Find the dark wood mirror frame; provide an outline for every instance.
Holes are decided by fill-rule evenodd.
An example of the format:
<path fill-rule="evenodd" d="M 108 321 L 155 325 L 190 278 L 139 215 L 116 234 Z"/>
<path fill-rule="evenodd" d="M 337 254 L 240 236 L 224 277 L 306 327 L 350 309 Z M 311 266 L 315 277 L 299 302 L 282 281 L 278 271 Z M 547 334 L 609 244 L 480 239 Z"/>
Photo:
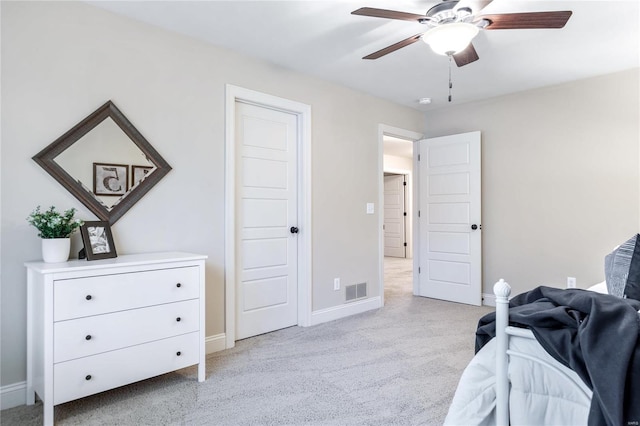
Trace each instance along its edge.
<path fill-rule="evenodd" d="M 138 131 L 116 106 L 112 101 L 108 101 L 102 106 L 37 154 L 32 159 L 36 162 L 70 192 L 102 221 L 107 221 L 111 226 L 121 217 L 171 170 L 170 166 L 145 138 Z M 55 161 L 56 157 L 109 117 L 115 122 L 118 126 L 142 152 L 155 167 L 155 170 L 136 186 L 123 196 L 121 200 L 110 209 L 103 204 L 85 187 L 73 177 Z"/>

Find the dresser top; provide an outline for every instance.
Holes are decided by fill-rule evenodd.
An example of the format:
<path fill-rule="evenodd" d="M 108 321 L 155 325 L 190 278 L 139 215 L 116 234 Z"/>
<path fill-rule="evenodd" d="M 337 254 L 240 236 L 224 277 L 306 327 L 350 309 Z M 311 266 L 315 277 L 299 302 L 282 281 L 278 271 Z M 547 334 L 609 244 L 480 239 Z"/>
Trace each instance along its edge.
<path fill-rule="evenodd" d="M 54 263 L 46 263 L 42 261 L 32 261 L 23 263 L 27 268 L 42 273 L 70 272 L 77 270 L 103 269 L 107 268 L 116 267 L 154 264 L 157 263 L 178 262 L 200 260 L 204 260 L 208 256 L 198 254 L 183 252 L 158 252 L 154 253 L 144 253 L 123 255 L 113 258 L 89 261 L 85 259 L 73 259 L 66 262 Z"/>

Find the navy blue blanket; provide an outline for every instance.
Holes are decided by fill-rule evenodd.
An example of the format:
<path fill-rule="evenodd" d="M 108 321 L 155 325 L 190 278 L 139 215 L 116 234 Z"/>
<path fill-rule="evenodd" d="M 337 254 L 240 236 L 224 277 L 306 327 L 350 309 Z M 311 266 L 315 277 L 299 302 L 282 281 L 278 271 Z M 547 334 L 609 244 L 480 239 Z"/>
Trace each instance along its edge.
<path fill-rule="evenodd" d="M 509 323 L 514 326 L 529 328 L 546 351 L 559 362 L 576 372 L 593 391 L 588 423 L 591 426 L 601 425 L 622 426 L 640 425 L 640 318 L 637 312 L 640 308 L 640 301 L 632 299 L 623 299 L 613 296 L 577 289 L 566 290 L 542 286 L 514 297 L 510 302 Z M 480 319 L 476 335 L 476 352 L 495 335 L 495 311 Z"/>

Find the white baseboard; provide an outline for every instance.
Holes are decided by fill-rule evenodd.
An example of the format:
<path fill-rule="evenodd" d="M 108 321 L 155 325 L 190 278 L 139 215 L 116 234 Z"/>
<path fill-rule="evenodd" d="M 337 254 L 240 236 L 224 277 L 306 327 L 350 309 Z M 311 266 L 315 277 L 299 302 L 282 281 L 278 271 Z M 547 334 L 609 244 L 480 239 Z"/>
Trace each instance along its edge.
<path fill-rule="evenodd" d="M 486 306 L 490 306 L 495 307 L 496 305 L 496 297 L 494 294 L 490 294 L 484 293 L 482 294 L 483 302 L 482 304 Z"/>
<path fill-rule="evenodd" d="M 333 307 L 312 312 L 311 319 L 311 326 L 361 313 L 382 307 L 381 298 L 379 296 L 348 303 Z"/>
<path fill-rule="evenodd" d="M 16 383 L 0 387 L 0 408 L 2 410 L 26 404 L 26 381 Z"/>
<path fill-rule="evenodd" d="M 226 337 L 225 333 L 221 333 L 216 335 L 208 336 L 205 339 L 205 350 L 206 354 L 208 354 L 224 350 L 226 349 Z"/>

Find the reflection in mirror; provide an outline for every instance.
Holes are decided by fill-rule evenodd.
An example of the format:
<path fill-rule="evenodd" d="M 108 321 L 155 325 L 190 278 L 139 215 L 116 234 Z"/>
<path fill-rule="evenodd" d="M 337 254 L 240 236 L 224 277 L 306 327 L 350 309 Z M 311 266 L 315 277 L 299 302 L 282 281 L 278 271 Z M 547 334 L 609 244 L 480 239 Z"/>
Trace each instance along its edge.
<path fill-rule="evenodd" d="M 113 102 L 109 101 L 32 158 L 74 195 L 100 219 L 113 224 L 136 202 L 172 169 L 159 154 L 116 107 Z"/>
<path fill-rule="evenodd" d="M 88 133 L 54 159 L 73 179 L 82 185 L 110 210 L 118 203 L 127 192 L 133 190 L 134 185 L 153 171 L 155 167 L 152 162 L 148 161 L 144 154 L 132 140 L 108 117 Z M 146 167 L 144 176 L 138 175 L 138 179 L 134 181 L 134 171 L 128 169 L 129 165 L 133 168 Z"/>

